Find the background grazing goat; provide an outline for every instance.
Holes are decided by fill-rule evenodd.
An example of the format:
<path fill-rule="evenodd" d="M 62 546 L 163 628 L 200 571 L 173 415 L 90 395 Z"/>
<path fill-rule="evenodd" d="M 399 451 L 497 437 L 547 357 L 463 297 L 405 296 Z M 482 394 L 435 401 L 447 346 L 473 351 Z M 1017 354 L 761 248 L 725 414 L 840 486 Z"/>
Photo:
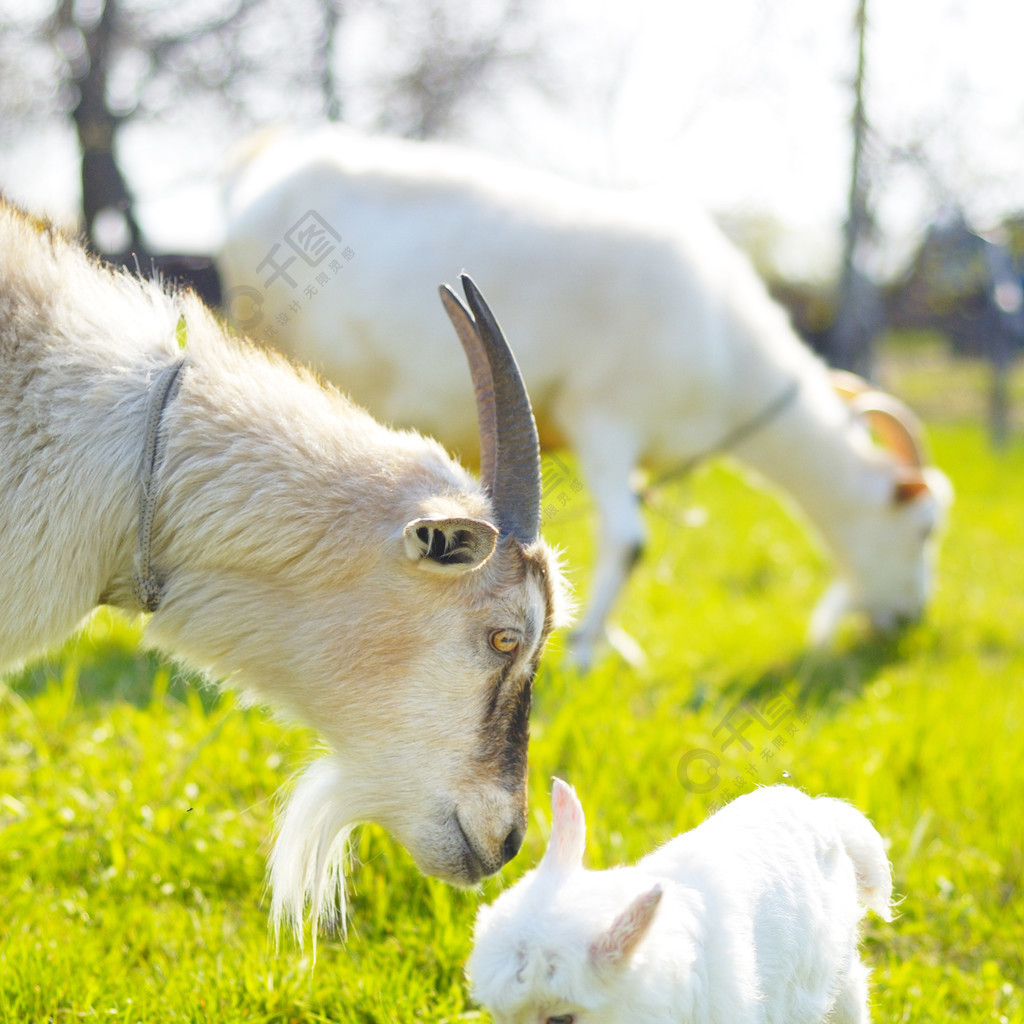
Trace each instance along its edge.
<path fill-rule="evenodd" d="M 340 872 L 345 837 L 354 821 L 380 821 L 408 848 L 422 870 L 456 883 L 473 883 L 517 853 L 525 825 L 527 733 L 532 680 L 547 634 L 559 620 L 561 579 L 555 559 L 539 538 L 539 450 L 525 392 L 500 333 L 470 282 L 464 282 L 477 324 L 449 292 L 442 296 L 469 356 L 480 403 L 485 486 L 478 485 L 434 442 L 414 433 L 393 431 L 281 360 L 234 341 L 191 293 L 174 295 L 102 267 L 49 227 L 0 202 L 0 607 L 0 667 L 5 668 L 65 638 L 97 604 L 153 611 L 147 637 L 194 667 L 299 716 L 322 732 L 332 751 L 304 774 L 289 802 L 272 859 L 273 917 L 300 926 L 307 895 L 315 922 L 343 896 Z"/>
<path fill-rule="evenodd" d="M 594 872 L 582 869 L 585 829 L 582 809 L 571 787 L 556 779 L 553 795 L 553 825 L 548 847 L 539 867 L 478 914 L 474 949 L 467 965 L 476 996 L 493 1012 L 497 1024 L 775 1024 L 864 1024 L 867 1020 L 867 971 L 858 957 L 858 927 L 865 905 L 890 921 L 891 875 L 881 838 L 862 814 L 841 800 L 810 797 L 785 785 L 760 789 L 736 799 L 697 828 L 672 840 L 634 866 Z"/>
<path fill-rule="evenodd" d="M 228 312 L 272 335 L 273 344 L 317 367 L 387 421 L 417 426 L 462 451 L 474 450 L 473 409 L 451 369 L 443 318 L 428 304 L 429 284 L 449 265 L 470 265 L 502 313 L 533 401 L 543 445 L 573 448 L 600 515 L 600 537 L 588 608 L 571 642 L 578 660 L 585 664 L 644 541 L 644 526 L 631 479 L 637 466 L 667 473 L 727 446 L 732 454 L 791 495 L 837 560 L 840 579 L 814 619 L 816 639 L 825 639 L 844 610 L 863 610 L 880 629 L 918 617 L 928 596 L 932 533 L 951 492 L 944 476 L 923 466 L 920 452 L 901 442 L 894 451 L 873 443 L 865 423 L 834 393 L 826 367 L 802 344 L 743 256 L 696 210 L 646 204 L 636 197 L 579 186 L 440 145 L 364 138 L 338 127 L 309 134 L 265 138 L 229 184 L 227 239 L 219 258 Z M 342 277 L 310 303 L 285 278 L 303 266 L 283 242 L 311 209 L 352 249 Z M 893 399 L 875 394 L 857 396 L 853 411 L 871 415 L 890 437 L 907 414 Z"/>

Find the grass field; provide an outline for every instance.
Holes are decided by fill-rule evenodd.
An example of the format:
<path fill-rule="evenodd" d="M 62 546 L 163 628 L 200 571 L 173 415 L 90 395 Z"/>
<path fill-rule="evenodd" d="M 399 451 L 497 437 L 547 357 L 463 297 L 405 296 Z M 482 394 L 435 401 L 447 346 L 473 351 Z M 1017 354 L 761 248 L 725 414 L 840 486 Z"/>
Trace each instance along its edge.
<path fill-rule="evenodd" d="M 634 859 L 742 790 L 779 781 L 853 800 L 888 839 L 901 906 L 893 924 L 870 920 L 865 939 L 876 1021 L 1024 1023 L 1024 443 L 993 455 L 975 418 L 980 379 L 917 357 L 891 365 L 893 380 L 929 414 L 934 455 L 953 480 L 957 496 L 940 561 L 940 584 L 928 622 L 896 640 L 875 644 L 850 627 L 831 653 L 809 653 L 803 641 L 807 615 L 829 578 L 824 561 L 776 501 L 720 465 L 663 494 L 650 516 L 651 544 L 618 618 L 649 655 L 641 669 L 611 657 L 585 679 L 564 668 L 556 639 L 537 680 L 531 752 L 531 829 L 521 856 L 480 892 L 462 893 L 418 876 L 407 855 L 374 826 L 357 833 L 348 943 L 321 939 L 317 964 L 287 936 L 277 950 L 267 930 L 263 869 L 278 788 L 313 754 L 315 737 L 191 686 L 171 664 L 137 651 L 138 626 L 101 613 L 75 643 L 0 689 L 0 1021 L 430 1022 L 487 1020 L 468 998 L 462 974 L 475 908 L 537 861 L 546 840 L 550 776 L 557 774 L 575 784 L 588 814 L 590 866 Z M 584 568 L 589 560 L 589 512 L 585 497 L 574 493 L 546 530 Z M 726 741 L 735 726 L 751 746 Z"/>

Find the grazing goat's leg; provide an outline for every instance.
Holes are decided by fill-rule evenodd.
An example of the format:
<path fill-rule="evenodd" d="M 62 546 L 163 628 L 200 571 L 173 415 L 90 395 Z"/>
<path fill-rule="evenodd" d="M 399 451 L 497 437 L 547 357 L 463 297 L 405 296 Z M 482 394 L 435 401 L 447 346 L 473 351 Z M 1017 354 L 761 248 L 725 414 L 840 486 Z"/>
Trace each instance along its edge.
<path fill-rule="evenodd" d="M 631 480 L 638 458 L 638 446 L 627 431 L 614 423 L 581 423 L 574 444 L 578 454 L 580 469 L 596 503 L 600 523 L 595 565 L 585 617 L 570 638 L 570 654 L 573 662 L 582 669 L 588 668 L 593 660 L 596 647 L 604 635 L 613 640 L 613 646 L 630 662 L 642 660 L 643 655 L 637 644 L 622 631 L 615 631 L 614 638 L 608 635 L 606 624 L 613 607 L 642 551 L 646 535 L 639 498 L 631 486 Z"/>

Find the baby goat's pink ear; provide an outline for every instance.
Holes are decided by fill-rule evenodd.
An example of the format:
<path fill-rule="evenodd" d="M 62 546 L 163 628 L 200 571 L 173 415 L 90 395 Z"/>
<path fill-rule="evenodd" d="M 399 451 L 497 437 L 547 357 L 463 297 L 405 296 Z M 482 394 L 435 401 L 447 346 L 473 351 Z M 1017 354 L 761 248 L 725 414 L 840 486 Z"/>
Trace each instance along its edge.
<path fill-rule="evenodd" d="M 616 969 L 625 965 L 647 932 L 652 922 L 663 892 L 661 885 L 655 885 L 651 890 L 636 897 L 628 907 L 617 916 L 608 930 L 592 943 L 589 952 L 590 963 L 598 972 Z"/>
<path fill-rule="evenodd" d="M 566 870 L 581 867 L 585 843 L 585 821 L 582 807 L 572 787 L 560 779 L 554 778 L 552 795 L 552 828 L 547 848 L 541 863 L 541 868 Z"/>

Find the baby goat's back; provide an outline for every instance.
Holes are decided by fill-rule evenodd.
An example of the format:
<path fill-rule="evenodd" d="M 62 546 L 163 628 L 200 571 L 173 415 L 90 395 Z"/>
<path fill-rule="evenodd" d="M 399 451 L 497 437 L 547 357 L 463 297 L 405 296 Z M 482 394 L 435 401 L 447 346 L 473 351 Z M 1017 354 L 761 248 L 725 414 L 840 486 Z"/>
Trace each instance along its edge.
<path fill-rule="evenodd" d="M 886 916 L 890 889 L 879 875 L 889 876 L 882 839 L 863 815 L 845 802 L 827 797 L 813 798 L 794 788 L 783 785 L 758 789 L 739 797 L 692 830 L 673 839 L 643 859 L 637 866 L 650 874 L 702 890 L 715 890 L 723 886 L 743 897 L 750 907 L 779 895 L 782 902 L 839 898 L 861 903 Z"/>
<path fill-rule="evenodd" d="M 858 924 L 868 906 L 889 920 L 891 877 L 881 838 L 862 813 L 842 801 L 824 797 L 812 798 L 789 786 L 758 789 L 735 800 L 693 830 L 674 839 L 641 861 L 638 868 L 703 894 L 707 964 L 728 963 L 757 981 L 766 1020 L 775 1020 L 774 1007 L 789 1021 L 822 1019 L 822 1009 L 834 1001 L 837 984 L 858 968 Z M 800 989 L 802 1007 L 792 1006 L 793 992 Z"/>

